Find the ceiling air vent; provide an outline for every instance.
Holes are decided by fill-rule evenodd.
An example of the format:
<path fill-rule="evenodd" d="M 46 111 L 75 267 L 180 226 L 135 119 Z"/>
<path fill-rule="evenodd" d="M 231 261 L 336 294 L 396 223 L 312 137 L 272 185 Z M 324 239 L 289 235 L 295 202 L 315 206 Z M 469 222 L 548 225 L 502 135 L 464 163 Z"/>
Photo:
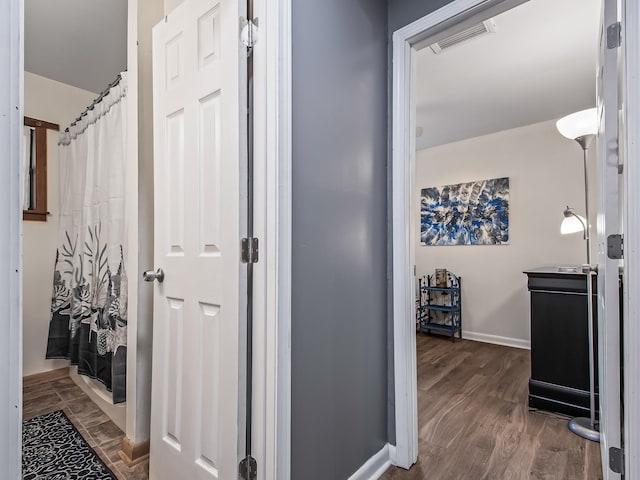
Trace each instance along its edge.
<path fill-rule="evenodd" d="M 445 50 L 453 46 L 485 34 L 496 32 L 496 25 L 494 19 L 490 19 L 448 37 L 436 43 L 430 45 L 431 50 L 436 54 L 440 54 Z"/>

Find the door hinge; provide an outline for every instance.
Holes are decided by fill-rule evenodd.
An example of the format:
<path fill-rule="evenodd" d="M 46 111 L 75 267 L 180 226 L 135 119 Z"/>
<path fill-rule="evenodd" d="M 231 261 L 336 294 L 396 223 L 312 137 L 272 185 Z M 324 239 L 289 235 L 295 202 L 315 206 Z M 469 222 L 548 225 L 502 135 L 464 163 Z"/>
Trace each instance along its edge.
<path fill-rule="evenodd" d="M 239 467 L 239 473 L 240 477 L 244 480 L 256 480 L 257 476 L 257 463 L 255 459 L 251 456 L 247 456 L 240 462 Z"/>
<path fill-rule="evenodd" d="M 624 254 L 624 248 L 623 235 L 619 234 L 615 234 L 607 236 L 607 254 L 608 258 L 613 259 L 622 259 Z"/>
<path fill-rule="evenodd" d="M 613 49 L 618 48 L 621 44 L 622 39 L 621 34 L 621 22 L 617 22 L 612 24 L 607 27 L 607 38 L 606 40 L 608 49 Z"/>
<path fill-rule="evenodd" d="M 250 19 L 244 17 L 240 17 L 240 39 L 242 44 L 249 49 L 250 49 L 256 45 L 258 38 L 258 25 L 259 23 L 258 18 Z"/>
<path fill-rule="evenodd" d="M 241 259 L 242 263 L 257 263 L 259 258 L 259 243 L 258 238 L 254 237 L 248 238 L 241 238 Z"/>
<path fill-rule="evenodd" d="M 624 452 L 621 448 L 611 447 L 609 449 L 609 469 L 616 473 L 624 474 Z"/>

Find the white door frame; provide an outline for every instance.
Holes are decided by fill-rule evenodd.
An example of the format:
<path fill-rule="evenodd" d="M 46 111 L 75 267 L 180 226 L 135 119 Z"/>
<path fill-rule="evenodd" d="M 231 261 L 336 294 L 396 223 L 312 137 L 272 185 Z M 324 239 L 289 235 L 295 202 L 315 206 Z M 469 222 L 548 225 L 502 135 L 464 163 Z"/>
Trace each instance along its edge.
<path fill-rule="evenodd" d="M 415 158 L 415 124 L 412 91 L 416 49 L 426 38 L 439 33 L 445 28 L 468 21 L 480 12 L 485 15 L 494 8 L 497 13 L 511 8 L 524 1 L 512 0 L 455 0 L 440 9 L 394 32 L 393 37 L 392 185 L 393 273 L 393 315 L 396 446 L 394 464 L 407 469 L 417 460 L 418 449 L 417 382 L 414 288 L 413 266 L 415 262 L 414 241 L 411 213 Z M 622 21 L 627 43 L 625 61 L 625 102 L 627 118 L 625 144 L 626 206 L 640 205 L 640 168 L 633 159 L 640 158 L 640 95 L 637 90 L 640 79 L 640 8 L 635 0 L 625 0 L 626 12 Z M 640 320 L 640 299 L 628 292 L 637 292 L 640 279 L 640 219 L 636 212 L 625 211 L 625 308 L 624 323 L 625 405 L 637 405 L 640 398 L 640 353 L 637 348 L 640 343 L 640 324 L 629 319 Z M 629 407 L 625 415 L 625 456 L 627 479 L 640 475 L 640 412 Z"/>
<path fill-rule="evenodd" d="M 291 0 L 254 0 L 254 14 L 259 20 L 259 39 L 254 49 L 254 200 L 254 231 L 260 242 L 260 260 L 254 267 L 254 413 L 253 452 L 258 464 L 258 479 L 263 480 L 289 480 L 291 459 L 290 423 L 291 419 L 291 172 Z"/>
<path fill-rule="evenodd" d="M 21 198 L 23 181 L 21 164 L 22 160 L 23 70 L 23 0 L 0 0 L 0 55 L 7 60 L 0 71 L 0 156 L 3 160 L 0 164 L 0 262 L 0 304 L 5 332 L 0 337 L 0 464 L 3 470 L 3 477 L 13 480 L 22 478 L 21 450 L 22 422 L 22 205 Z"/>

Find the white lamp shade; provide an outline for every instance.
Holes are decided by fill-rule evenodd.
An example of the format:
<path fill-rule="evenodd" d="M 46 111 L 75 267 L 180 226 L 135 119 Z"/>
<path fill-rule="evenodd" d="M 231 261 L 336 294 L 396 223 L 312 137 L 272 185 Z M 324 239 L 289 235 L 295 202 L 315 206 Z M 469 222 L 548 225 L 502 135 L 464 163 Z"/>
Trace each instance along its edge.
<path fill-rule="evenodd" d="M 579 220 L 576 216 L 572 215 L 564 218 L 561 225 L 561 234 L 563 235 L 581 232 L 584 232 L 584 227 L 586 224 L 586 220 L 583 216 L 579 216 Z"/>
<path fill-rule="evenodd" d="M 597 112 L 596 107 L 584 110 L 565 116 L 556 122 L 556 127 L 561 134 L 567 138 L 574 140 L 579 137 L 587 135 L 596 135 L 598 131 Z"/>

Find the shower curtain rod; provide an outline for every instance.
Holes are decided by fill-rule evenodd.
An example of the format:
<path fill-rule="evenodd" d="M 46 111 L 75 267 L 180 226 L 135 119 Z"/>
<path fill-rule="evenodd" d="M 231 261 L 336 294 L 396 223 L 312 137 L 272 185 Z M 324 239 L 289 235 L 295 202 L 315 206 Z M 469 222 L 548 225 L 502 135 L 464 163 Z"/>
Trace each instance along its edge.
<path fill-rule="evenodd" d="M 107 95 L 112 88 L 119 84 L 122 77 L 119 72 L 116 78 L 102 93 L 101 91 L 100 95 L 91 103 L 91 105 L 84 110 L 70 125 L 70 126 L 65 129 L 65 132 L 69 133 L 69 128 L 74 126 L 90 111 Z"/>

